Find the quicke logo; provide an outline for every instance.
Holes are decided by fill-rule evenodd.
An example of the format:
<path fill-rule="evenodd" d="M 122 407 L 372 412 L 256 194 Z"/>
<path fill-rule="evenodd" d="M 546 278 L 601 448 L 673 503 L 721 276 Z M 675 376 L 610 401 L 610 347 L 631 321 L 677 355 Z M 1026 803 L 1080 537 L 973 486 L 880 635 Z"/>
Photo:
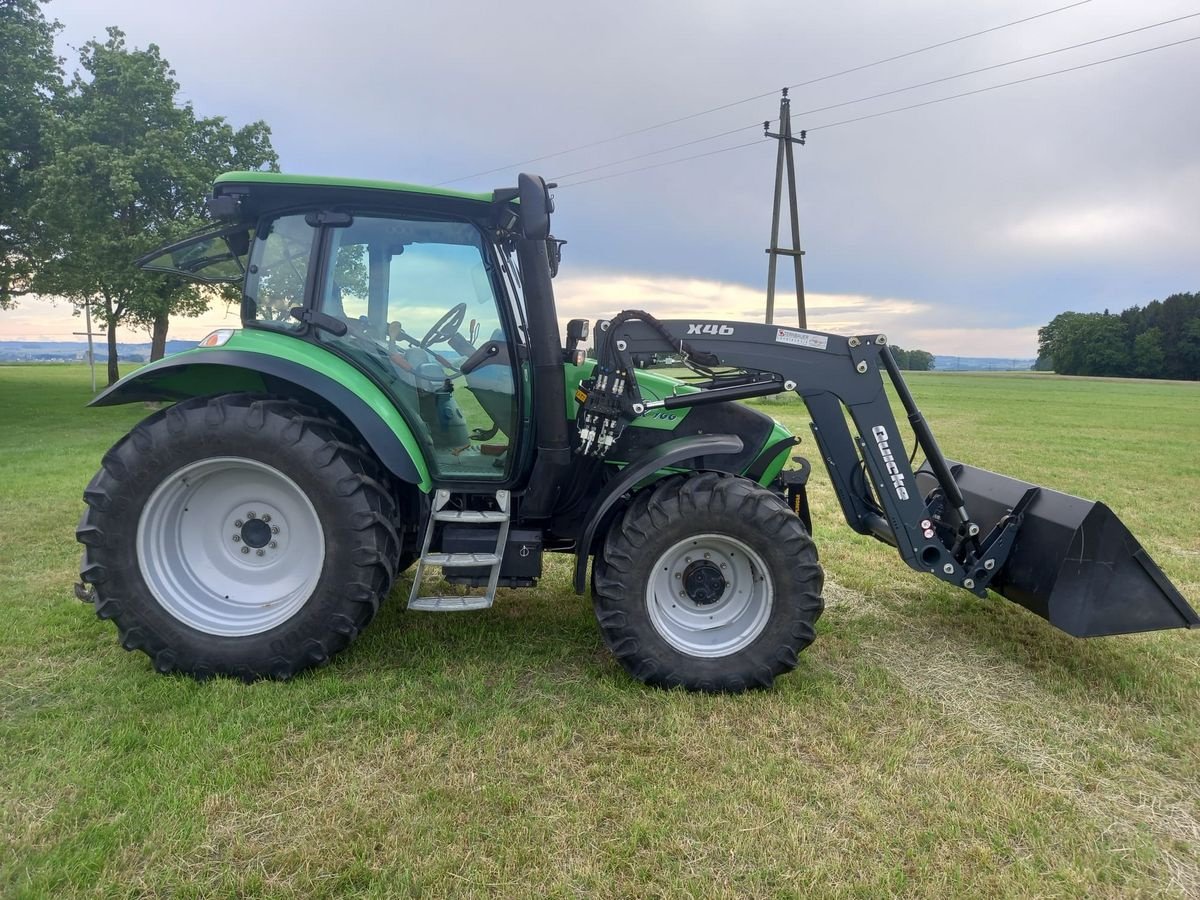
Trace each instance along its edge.
<path fill-rule="evenodd" d="M 886 470 L 892 482 L 893 488 L 899 499 L 904 500 L 909 499 L 909 494 L 905 484 L 903 475 L 896 464 L 894 456 L 890 448 L 890 438 L 884 426 L 878 425 L 872 429 L 872 434 L 876 441 Z"/>

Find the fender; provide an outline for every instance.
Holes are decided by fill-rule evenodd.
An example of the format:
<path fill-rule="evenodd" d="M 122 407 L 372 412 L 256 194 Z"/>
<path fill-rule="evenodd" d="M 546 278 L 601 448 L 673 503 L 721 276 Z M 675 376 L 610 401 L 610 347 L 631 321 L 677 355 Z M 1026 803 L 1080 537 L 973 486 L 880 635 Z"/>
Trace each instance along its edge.
<path fill-rule="evenodd" d="M 286 382 L 321 398 L 346 418 L 392 475 L 427 492 L 431 487 L 430 477 L 415 437 L 399 411 L 375 385 L 347 364 L 346 384 L 303 363 L 272 354 L 234 349 L 200 348 L 171 356 L 125 377 L 92 400 L 89 406 L 108 406 L 140 401 L 164 400 L 173 402 L 191 397 L 226 392 L 267 390 L 267 381 Z"/>
<path fill-rule="evenodd" d="M 735 435 L 706 434 L 683 437 L 662 443 L 636 461 L 623 468 L 618 475 L 605 485 L 587 513 L 586 523 L 576 547 L 576 561 L 574 579 L 574 592 L 582 594 L 585 589 L 587 562 L 597 531 L 607 515 L 624 494 L 640 482 L 657 471 L 674 465 L 685 460 L 739 453 L 744 448 L 741 438 Z"/>

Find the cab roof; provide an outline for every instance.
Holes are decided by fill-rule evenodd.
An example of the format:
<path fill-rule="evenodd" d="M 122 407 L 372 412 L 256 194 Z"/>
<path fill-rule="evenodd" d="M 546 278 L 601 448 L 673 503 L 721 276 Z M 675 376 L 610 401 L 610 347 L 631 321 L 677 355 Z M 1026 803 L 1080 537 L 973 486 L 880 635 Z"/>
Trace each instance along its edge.
<path fill-rule="evenodd" d="M 220 175 L 214 180 L 213 196 L 241 195 L 245 205 L 255 212 L 263 212 L 272 208 L 304 203 L 325 204 L 340 204 L 375 203 L 420 206 L 448 209 L 467 215 L 477 215 L 498 201 L 510 200 L 515 191 L 466 192 L 439 187 L 370 179 L 307 175 L 257 171 L 234 171 Z"/>

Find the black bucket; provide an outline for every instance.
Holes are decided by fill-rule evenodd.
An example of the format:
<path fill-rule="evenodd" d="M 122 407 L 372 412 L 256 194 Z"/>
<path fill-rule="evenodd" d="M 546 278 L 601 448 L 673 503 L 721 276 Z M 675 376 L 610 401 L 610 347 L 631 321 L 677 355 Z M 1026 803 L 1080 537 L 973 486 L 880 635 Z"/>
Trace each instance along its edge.
<path fill-rule="evenodd" d="M 1200 627 L 1200 618 L 1120 520 L 1107 506 L 1041 487 L 1026 509 L 1008 559 L 988 587 L 1039 615 L 1061 629 L 1079 638 L 1185 627 Z M 1036 486 L 986 470 L 948 460 L 970 516 L 984 536 Z M 928 492 L 937 484 L 932 474 L 924 465 L 918 473 L 918 484 Z"/>

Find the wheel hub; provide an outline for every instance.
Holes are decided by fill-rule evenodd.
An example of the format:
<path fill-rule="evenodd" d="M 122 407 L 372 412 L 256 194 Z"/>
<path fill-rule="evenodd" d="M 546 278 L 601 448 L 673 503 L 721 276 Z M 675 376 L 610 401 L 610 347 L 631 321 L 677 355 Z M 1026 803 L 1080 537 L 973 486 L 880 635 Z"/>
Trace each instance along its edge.
<path fill-rule="evenodd" d="M 698 605 L 706 606 L 717 602 L 724 593 L 728 585 L 718 566 L 709 560 L 698 560 L 689 564 L 683 573 L 682 581 L 685 594 Z"/>
<path fill-rule="evenodd" d="M 244 522 L 240 532 L 241 542 L 253 549 L 258 549 L 266 546 L 271 540 L 271 526 L 260 518 L 254 518 Z"/>

